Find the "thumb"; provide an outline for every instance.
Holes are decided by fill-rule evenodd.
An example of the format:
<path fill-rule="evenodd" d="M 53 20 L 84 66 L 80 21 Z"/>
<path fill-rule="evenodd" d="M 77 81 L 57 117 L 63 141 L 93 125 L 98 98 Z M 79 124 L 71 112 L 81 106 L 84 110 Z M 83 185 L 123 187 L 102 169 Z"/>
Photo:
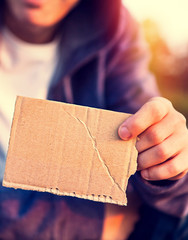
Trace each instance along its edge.
<path fill-rule="evenodd" d="M 132 138 L 133 137 L 132 132 L 128 129 L 130 129 L 129 124 L 129 123 L 131 116 L 122 123 L 124 124 L 121 124 L 118 130 L 118 134 L 120 138 L 124 140 L 128 140 Z"/>
<path fill-rule="evenodd" d="M 118 130 L 118 133 L 120 137 L 124 140 L 128 140 L 139 135 L 152 125 L 158 122 L 160 122 L 169 111 L 170 106 L 169 101 L 165 100 L 162 99 L 164 98 L 153 98 L 142 106 L 134 115 L 132 115 L 125 120 L 120 126 Z"/>

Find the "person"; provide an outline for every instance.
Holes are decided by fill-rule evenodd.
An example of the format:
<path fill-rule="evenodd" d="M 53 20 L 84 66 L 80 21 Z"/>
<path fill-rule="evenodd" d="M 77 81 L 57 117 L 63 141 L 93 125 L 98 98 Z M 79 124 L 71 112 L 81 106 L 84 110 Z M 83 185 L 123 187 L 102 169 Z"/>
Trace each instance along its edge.
<path fill-rule="evenodd" d="M 3 177 L 7 147 L 15 96 L 20 95 L 66 102 L 117 111 L 132 113 L 133 115 L 123 122 L 118 131 L 120 137 L 125 141 L 133 137 L 138 136 L 136 147 L 138 151 L 138 170 L 130 179 L 128 188 L 137 194 L 141 202 L 139 213 L 140 217 L 127 239 L 188 239 L 187 225 L 188 221 L 188 177 L 187 173 L 188 165 L 188 132 L 185 119 L 182 114 L 176 111 L 169 100 L 159 96 L 154 78 L 148 70 L 148 51 L 137 24 L 127 9 L 123 7 L 120 0 L 22 0 L 0 0 L 0 85 L 0 126 L 1 130 L 0 143 L 0 157 L 1 181 Z M 105 204 L 76 198 L 55 196 L 53 194 L 11 189 L 0 186 L 0 239 L 101 239 L 105 215 Z M 125 239 L 124 235 L 117 239 Z"/>

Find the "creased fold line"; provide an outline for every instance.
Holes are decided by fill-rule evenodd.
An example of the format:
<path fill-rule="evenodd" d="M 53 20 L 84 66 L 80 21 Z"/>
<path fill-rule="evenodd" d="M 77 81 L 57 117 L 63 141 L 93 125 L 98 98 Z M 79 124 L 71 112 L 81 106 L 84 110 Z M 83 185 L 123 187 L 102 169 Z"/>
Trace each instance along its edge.
<path fill-rule="evenodd" d="M 96 139 L 93 137 L 89 129 L 85 123 L 86 122 L 84 122 L 70 113 L 65 110 L 64 110 L 67 114 L 73 118 L 78 122 L 82 124 L 82 125 L 85 129 L 88 135 L 91 140 L 93 147 L 97 154 L 99 159 L 102 164 L 103 168 L 106 170 L 107 174 L 109 177 L 113 185 L 116 185 L 120 191 L 124 194 L 125 194 L 124 190 L 121 187 L 116 181 L 111 174 L 109 169 L 104 160 L 103 160 L 97 147 Z"/>

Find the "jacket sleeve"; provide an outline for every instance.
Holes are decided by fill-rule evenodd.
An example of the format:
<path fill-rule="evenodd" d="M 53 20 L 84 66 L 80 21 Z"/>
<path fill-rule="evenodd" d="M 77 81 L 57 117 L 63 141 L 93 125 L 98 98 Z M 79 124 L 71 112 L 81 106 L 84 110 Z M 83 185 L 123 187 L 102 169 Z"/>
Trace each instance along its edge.
<path fill-rule="evenodd" d="M 143 37 L 140 29 L 138 24 L 132 17 L 127 10 L 123 8 L 121 14 L 118 28 L 116 34 L 107 47 L 108 50 L 106 56 L 106 75 L 105 90 L 106 108 L 113 110 L 133 113 L 137 111 L 144 103 L 152 97 L 159 95 L 159 94 L 154 77 L 148 70 L 148 63 L 150 59 L 150 55 L 147 44 Z"/>
<path fill-rule="evenodd" d="M 142 36 L 138 25 L 134 20 L 126 9 L 123 9 L 122 12 L 119 27 L 114 38 L 108 46 L 109 50 L 106 56 L 106 75 L 105 90 L 106 108 L 112 110 L 133 113 L 139 109 L 146 101 L 152 97 L 159 95 L 154 78 L 148 69 L 149 53 L 145 42 Z M 180 217 L 184 216 L 188 214 L 188 177 L 187 175 L 183 178 L 177 181 L 159 181 L 161 183 L 145 181 L 140 175 L 138 171 L 131 179 L 131 182 L 133 186 L 145 203 L 166 213 Z"/>

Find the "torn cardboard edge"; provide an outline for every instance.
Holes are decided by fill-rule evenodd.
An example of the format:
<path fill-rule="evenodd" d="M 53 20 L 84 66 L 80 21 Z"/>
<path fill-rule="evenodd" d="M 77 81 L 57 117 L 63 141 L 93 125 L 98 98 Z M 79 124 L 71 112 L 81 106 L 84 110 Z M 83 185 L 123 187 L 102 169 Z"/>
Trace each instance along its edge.
<path fill-rule="evenodd" d="M 118 139 L 117 133 L 117 128 L 130 114 L 121 113 L 59 102 L 21 97 L 17 97 L 9 144 L 5 173 L 3 182 L 3 186 L 51 193 L 61 195 L 77 197 L 96 201 L 112 203 L 122 205 L 126 205 L 127 203 L 125 191 L 128 183 L 128 179 L 136 170 L 137 151 L 135 147 L 136 138 L 126 142 Z M 116 158 L 121 159 L 120 164 L 126 159 L 126 164 L 122 165 L 122 170 L 115 162 Z M 52 138 L 50 147 L 59 149 L 58 155 L 55 151 L 48 151 L 50 138 Z M 84 163 L 71 152 L 75 153 L 77 151 L 81 151 L 83 155 L 79 155 L 83 159 Z M 59 139 L 60 143 L 58 143 L 58 133 L 59 127 L 63 135 Z M 65 151 L 65 153 L 55 145 L 59 144 Z M 65 139 L 73 145 L 72 150 Z M 43 154 L 46 150 L 51 158 Z M 77 166 L 75 171 L 75 162 L 82 164 Z M 67 131 L 67 127 L 72 128 L 72 131 Z M 55 113 L 59 119 L 53 117 Z M 72 183 L 70 177 L 75 178 Z M 31 153 L 33 148 L 36 154 Z M 58 160 L 52 163 L 51 159 Z M 59 158 L 62 153 L 63 160 Z M 49 169 L 54 168 L 54 173 Z M 83 180 L 78 185 L 79 179 Z M 73 138 L 77 143 L 72 142 Z M 61 176 L 61 171 L 65 176 Z M 86 143 L 87 148 L 83 147 Z M 119 151 L 123 153 L 118 155 Z M 44 171 L 40 171 L 42 167 Z M 85 175 L 89 175 L 87 179 Z M 88 169 L 89 174 L 85 169 Z M 42 177 L 37 172 L 41 173 Z M 101 159 L 101 152 L 103 156 Z"/>
<path fill-rule="evenodd" d="M 70 193 L 66 192 L 61 192 L 56 188 L 57 189 L 49 188 L 44 188 L 36 186 L 32 186 L 20 184 L 14 183 L 10 183 L 4 180 L 3 179 L 3 184 L 1 184 L 5 187 L 17 189 L 30 190 L 35 191 L 46 192 L 61 196 L 67 196 L 76 197 L 84 199 L 89 200 L 106 203 L 119 204 L 117 205 L 127 206 L 127 201 L 124 203 L 121 202 L 117 200 L 113 200 L 111 196 L 107 196 L 103 195 L 104 196 L 98 195 L 93 195 L 95 194 L 89 195 L 79 194 L 74 192 Z"/>

